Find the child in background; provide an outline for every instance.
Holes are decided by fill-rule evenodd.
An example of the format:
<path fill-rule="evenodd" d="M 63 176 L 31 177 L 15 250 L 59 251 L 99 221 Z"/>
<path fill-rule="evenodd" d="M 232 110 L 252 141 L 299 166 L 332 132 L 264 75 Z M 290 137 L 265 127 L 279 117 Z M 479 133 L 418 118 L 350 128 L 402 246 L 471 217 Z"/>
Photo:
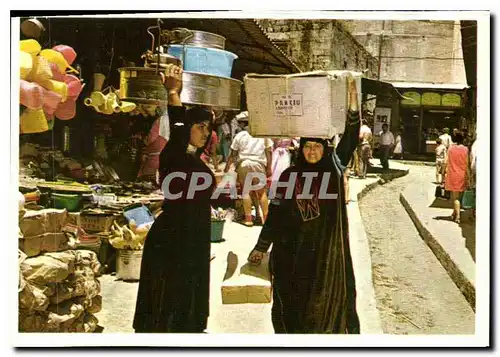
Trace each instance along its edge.
<path fill-rule="evenodd" d="M 436 183 L 441 185 L 444 181 L 444 166 L 446 155 L 447 149 L 440 138 L 439 138 L 437 139 L 436 140 L 437 146 L 435 150 L 436 156 Z"/>

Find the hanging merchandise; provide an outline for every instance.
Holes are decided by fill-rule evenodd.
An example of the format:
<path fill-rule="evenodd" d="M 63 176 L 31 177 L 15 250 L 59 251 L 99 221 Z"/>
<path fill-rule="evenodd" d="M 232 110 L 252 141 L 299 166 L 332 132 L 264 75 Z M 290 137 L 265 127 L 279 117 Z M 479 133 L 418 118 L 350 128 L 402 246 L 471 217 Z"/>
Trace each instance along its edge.
<path fill-rule="evenodd" d="M 27 39 L 29 40 L 24 40 L 20 41 L 20 50 L 28 53 L 33 56 L 37 56 L 40 53 L 41 49 L 41 45 L 36 40 L 32 39 Z"/>
<path fill-rule="evenodd" d="M 40 56 L 45 57 L 48 61 L 56 64 L 60 72 L 65 73 L 68 69 L 71 73 L 72 72 L 78 73 L 78 71 L 69 65 L 68 61 L 65 58 L 61 53 L 51 49 L 45 49 L 40 52 Z"/>
<path fill-rule="evenodd" d="M 48 130 L 48 125 L 46 117 L 42 109 L 34 110 L 27 108 L 23 111 L 20 117 L 20 133 L 25 134 L 39 133 L 44 132 Z"/>
<path fill-rule="evenodd" d="M 35 56 L 33 62 L 33 67 L 28 78 L 29 81 L 34 82 L 42 83 L 49 80 L 53 79 L 52 71 L 49 63 L 45 57 Z"/>
<path fill-rule="evenodd" d="M 23 51 L 20 51 L 20 78 L 23 79 L 27 79 L 32 70 L 33 66 L 33 60 L 32 56 L 28 53 Z"/>
<path fill-rule="evenodd" d="M 66 153 L 68 153 L 70 149 L 70 127 L 66 125 L 64 128 L 63 133 L 63 151 Z"/>
<path fill-rule="evenodd" d="M 29 82 L 25 80 L 20 80 L 20 103 L 24 106 L 34 110 L 41 109 L 43 105 L 44 97 L 44 90 L 41 86 L 36 83 Z"/>
<path fill-rule="evenodd" d="M 34 39 L 20 41 L 21 56 L 20 73 L 20 104 L 27 108 L 22 113 L 20 119 L 20 133 L 38 133 L 53 129 L 53 121 L 55 117 L 59 119 L 66 120 L 74 118 L 76 114 L 76 101 L 84 86 L 78 77 L 66 73 L 66 71 L 78 72 L 71 65 L 76 57 L 76 53 L 70 46 L 62 45 L 56 46 L 52 49 L 42 49 L 39 43 Z"/>

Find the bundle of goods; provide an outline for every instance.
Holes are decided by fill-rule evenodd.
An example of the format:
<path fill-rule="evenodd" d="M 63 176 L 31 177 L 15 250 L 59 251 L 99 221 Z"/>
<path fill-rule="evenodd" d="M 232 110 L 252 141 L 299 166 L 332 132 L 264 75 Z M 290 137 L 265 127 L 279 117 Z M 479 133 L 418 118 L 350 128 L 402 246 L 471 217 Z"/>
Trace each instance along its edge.
<path fill-rule="evenodd" d="M 146 51 L 143 57 L 146 59 L 144 67 L 124 67 L 119 69 L 120 75 L 120 88 L 119 95 L 120 99 L 142 104 L 159 105 L 165 105 L 167 96 L 166 90 L 162 83 L 159 73 L 169 64 L 174 64 L 183 67 L 183 89 L 181 93 L 181 100 L 183 104 L 209 106 L 227 110 L 239 110 L 241 97 L 241 82 L 231 78 L 233 63 L 237 56 L 231 52 L 225 51 L 225 38 L 215 34 L 181 28 L 162 31 L 159 24 L 148 29 L 153 41 L 151 50 Z M 155 36 L 149 31 L 156 28 L 158 32 L 157 46 L 155 46 Z"/>
<path fill-rule="evenodd" d="M 69 71 L 79 74 L 71 65 L 76 57 L 76 53 L 71 47 L 64 45 L 58 45 L 50 49 L 42 49 L 39 43 L 34 39 L 20 41 L 20 103 L 23 108 L 20 118 L 20 130 L 21 134 L 39 133 L 49 130 L 53 127 L 54 119 L 69 120 L 76 116 L 76 101 L 82 90 L 83 86 L 79 78 L 72 74 L 65 73 Z"/>
<path fill-rule="evenodd" d="M 148 232 L 152 224 L 145 224 L 138 227 L 135 221 L 131 220 L 128 225 L 121 226 L 114 222 L 112 228 L 111 236 L 110 237 L 109 242 L 114 248 L 119 249 L 123 249 L 140 250 L 142 249 Z"/>
<path fill-rule="evenodd" d="M 19 249 L 25 253 L 29 257 L 33 257 L 45 252 L 58 252 L 70 249 L 75 249 L 77 245 L 76 240 L 62 231 L 63 225 L 64 227 L 67 217 L 67 210 L 44 209 L 37 211 L 30 210 L 20 213 L 19 230 Z"/>
<path fill-rule="evenodd" d="M 348 78 L 352 77 L 356 82 L 359 101 L 361 97 L 361 81 L 362 73 L 346 71 L 317 71 L 313 72 L 285 75 L 247 74 L 244 79 L 249 118 L 249 130 L 252 136 L 259 137 L 314 137 L 330 139 L 338 133 L 344 132 L 344 128 L 348 105 Z M 361 103 L 357 104 L 361 109 Z"/>
<path fill-rule="evenodd" d="M 63 252 L 53 253 L 47 253 L 29 259 L 23 252 L 19 251 L 19 264 L 20 268 L 18 292 L 19 306 L 19 332 L 95 332 L 99 320 L 93 315 L 101 310 L 102 300 L 100 293 L 100 282 L 96 279 L 100 274 L 100 265 L 94 252 L 82 250 L 68 250 Z"/>

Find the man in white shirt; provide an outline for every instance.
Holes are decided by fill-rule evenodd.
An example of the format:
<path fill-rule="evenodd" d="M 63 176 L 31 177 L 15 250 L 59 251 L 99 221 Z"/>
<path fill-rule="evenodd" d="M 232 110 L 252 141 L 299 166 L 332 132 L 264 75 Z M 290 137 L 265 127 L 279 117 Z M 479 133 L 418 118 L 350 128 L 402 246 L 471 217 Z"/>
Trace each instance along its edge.
<path fill-rule="evenodd" d="M 236 166 L 237 178 L 242 188 L 243 195 L 243 206 L 245 217 L 244 225 L 249 226 L 253 225 L 251 212 L 252 208 L 252 199 L 250 195 L 255 194 L 261 210 L 262 215 L 261 219 L 263 224 L 266 220 L 268 212 L 268 199 L 265 186 L 259 190 L 247 192 L 244 188 L 246 177 L 250 172 L 263 173 L 268 177 L 271 177 L 272 153 L 273 141 L 268 138 L 254 138 L 249 134 L 247 130 L 243 130 L 234 137 L 231 147 L 231 151 L 224 172 L 228 172 L 233 162 L 236 161 L 235 166 Z M 248 126 L 248 112 L 242 112 L 247 115 L 238 115 L 238 122 L 245 126 Z"/>
<path fill-rule="evenodd" d="M 389 158 L 391 151 L 394 147 L 395 141 L 393 134 L 388 129 L 388 124 L 384 123 L 382 126 L 382 132 L 380 132 L 380 143 L 379 147 L 380 153 L 380 162 L 382 166 L 385 170 L 389 169 Z"/>
<path fill-rule="evenodd" d="M 446 148 L 448 150 L 452 142 L 452 139 L 450 135 L 449 134 L 449 128 L 444 128 L 443 130 L 443 134 L 440 136 L 438 137 L 441 139 L 442 143 Z"/>

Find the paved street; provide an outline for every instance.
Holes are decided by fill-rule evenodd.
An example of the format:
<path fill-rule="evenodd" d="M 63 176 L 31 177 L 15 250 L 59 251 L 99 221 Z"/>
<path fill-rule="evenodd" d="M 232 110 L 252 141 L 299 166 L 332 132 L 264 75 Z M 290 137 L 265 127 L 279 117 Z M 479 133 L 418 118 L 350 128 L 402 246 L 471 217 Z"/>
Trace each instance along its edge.
<path fill-rule="evenodd" d="M 351 203 L 350 212 L 359 204 L 362 220 L 370 247 L 366 247 L 367 254 L 371 255 L 375 296 L 373 304 L 379 311 L 383 333 L 395 334 L 463 334 L 474 333 L 474 313 L 463 296 L 420 236 L 399 200 L 400 191 L 415 180 L 432 180 L 433 167 L 411 165 L 410 174 L 382 186 L 377 186 L 358 202 Z M 248 228 L 236 223 L 226 224 L 223 236 L 226 242 L 212 244 L 212 250 L 216 257 L 211 264 L 211 297 L 210 304 L 211 314 L 207 329 L 209 333 L 254 333 L 269 334 L 273 332 L 270 316 L 271 304 L 222 304 L 221 287 L 226 271 L 228 253 L 233 252 L 241 259 L 245 259 L 255 243 L 261 227 Z M 132 323 L 138 284 L 123 282 L 110 275 L 101 277 L 103 301 L 103 310 L 97 316 L 106 333 L 133 332 Z M 353 255 L 357 277 L 358 296 L 370 296 L 371 281 L 361 274 L 370 268 L 363 257 L 364 252 L 356 251 Z M 377 328 L 373 324 L 375 309 L 367 305 L 366 301 L 358 301 L 358 311 L 362 324 L 369 333 L 376 333 Z M 357 193 L 368 184 L 377 182 L 373 174 L 365 180 L 351 179 L 351 198 L 355 199 Z M 363 250 L 362 243 L 356 243 L 358 237 L 352 237 L 352 249 Z"/>
<path fill-rule="evenodd" d="M 409 184 L 418 181 L 423 186 L 434 180 L 434 167 L 411 165 L 409 175 L 373 189 L 360 202 L 361 214 L 370 245 L 376 299 L 384 333 L 395 334 L 473 334 L 475 316 L 473 310 L 428 246 L 421 237 L 399 200 L 400 192 Z M 457 234 L 456 239 L 462 239 Z"/>

